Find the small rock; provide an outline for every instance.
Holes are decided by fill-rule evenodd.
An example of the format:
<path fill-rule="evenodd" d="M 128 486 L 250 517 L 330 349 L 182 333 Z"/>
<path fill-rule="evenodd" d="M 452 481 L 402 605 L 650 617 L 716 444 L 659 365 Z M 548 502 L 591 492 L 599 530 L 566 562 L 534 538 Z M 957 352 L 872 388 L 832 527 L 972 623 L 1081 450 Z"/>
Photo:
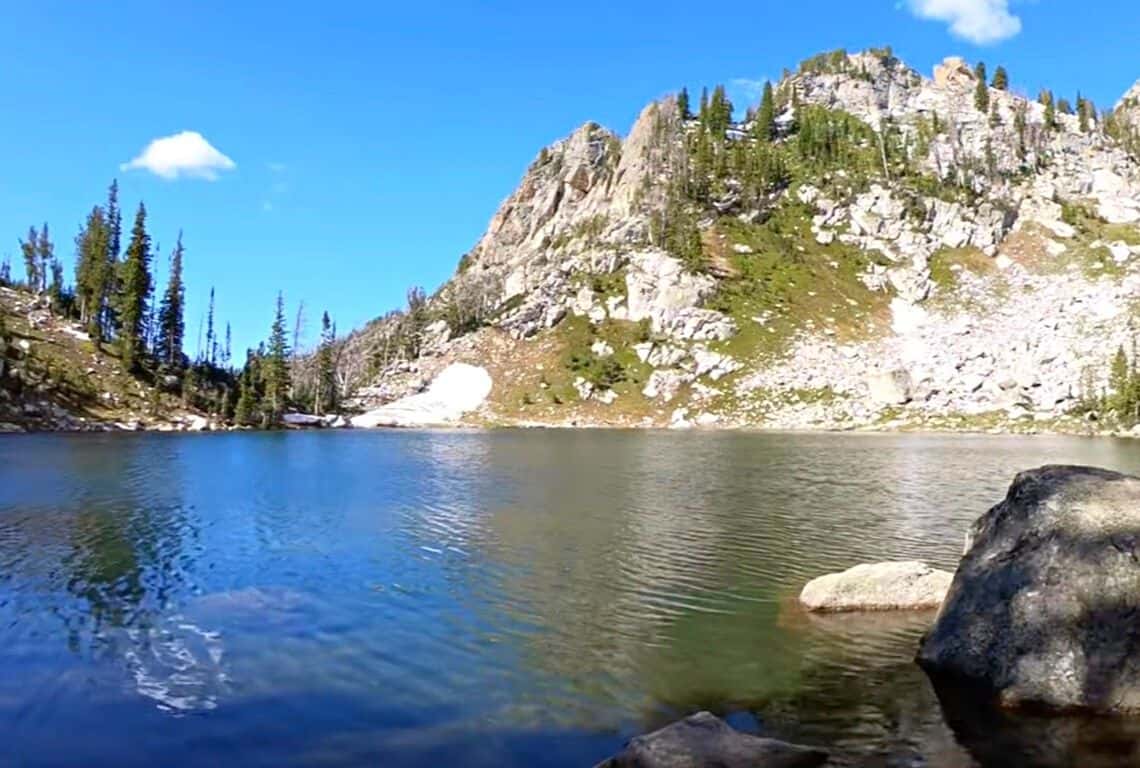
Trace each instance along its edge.
<path fill-rule="evenodd" d="M 735 730 L 722 720 L 707 712 L 700 712 L 652 733 L 632 739 L 620 753 L 599 764 L 596 768 L 813 768 L 827 762 L 828 754 L 820 750 L 747 734 Z"/>
<path fill-rule="evenodd" d="M 841 573 L 830 574 L 816 578 L 805 586 L 800 595 L 800 603 L 810 611 L 831 612 L 935 609 L 941 605 L 953 578 L 952 574 L 932 568 L 924 563 L 915 561 L 903 561 L 858 565 Z"/>

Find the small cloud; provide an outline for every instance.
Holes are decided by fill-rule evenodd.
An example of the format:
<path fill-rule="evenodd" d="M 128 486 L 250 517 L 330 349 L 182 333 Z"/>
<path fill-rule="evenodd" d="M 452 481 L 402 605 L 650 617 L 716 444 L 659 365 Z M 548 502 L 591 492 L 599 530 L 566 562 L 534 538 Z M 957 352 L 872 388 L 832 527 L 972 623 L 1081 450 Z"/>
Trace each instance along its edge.
<path fill-rule="evenodd" d="M 200 133 L 193 131 L 184 131 L 176 134 L 151 141 L 139 155 L 129 162 L 121 165 L 120 170 L 127 171 L 140 169 L 149 171 L 165 179 L 172 180 L 182 177 L 197 178 L 212 181 L 217 179 L 219 172 L 236 169 L 234 161 L 212 146 Z"/>
<path fill-rule="evenodd" d="M 271 212 L 274 210 L 274 206 L 272 202 L 267 200 L 262 203 L 262 210 L 266 212 Z"/>
<path fill-rule="evenodd" d="M 948 23 L 950 34 L 978 45 L 995 43 L 1016 36 L 1022 30 L 1022 23 L 1019 17 L 1010 13 L 1008 0 L 907 0 L 907 4 L 912 13 L 920 18 Z"/>
<path fill-rule="evenodd" d="M 277 162 L 267 162 L 266 166 L 270 172 L 278 174 L 283 173 L 288 169 L 285 163 Z"/>

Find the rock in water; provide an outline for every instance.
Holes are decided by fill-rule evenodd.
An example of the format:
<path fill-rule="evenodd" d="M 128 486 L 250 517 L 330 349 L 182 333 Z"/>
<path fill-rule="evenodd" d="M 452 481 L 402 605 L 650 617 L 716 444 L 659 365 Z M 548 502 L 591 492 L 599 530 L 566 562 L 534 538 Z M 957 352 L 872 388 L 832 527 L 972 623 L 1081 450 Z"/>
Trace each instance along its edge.
<path fill-rule="evenodd" d="M 1102 713 L 1140 713 L 1140 478 L 1089 467 L 1047 466 L 1018 474 L 1004 499 L 973 524 L 966 551 L 932 631 L 923 640 L 917 660 L 936 681 L 967 681 L 997 695 L 1001 705 Z"/>
<path fill-rule="evenodd" d="M 738 732 L 722 720 L 707 712 L 700 712 L 652 733 L 632 739 L 622 752 L 599 764 L 596 768 L 807 768 L 822 765 L 828 758 L 827 752 Z"/>
<path fill-rule="evenodd" d="M 830 574 L 816 578 L 807 584 L 801 592 L 800 601 L 808 610 L 824 612 L 936 609 L 941 605 L 953 577 L 950 573 L 932 568 L 924 563 L 915 561 L 902 561 L 858 565 L 841 573 Z"/>
<path fill-rule="evenodd" d="M 462 415 L 479 407 L 491 392 L 492 380 L 485 368 L 461 363 L 456 363 L 447 367 L 432 381 L 427 391 L 400 399 L 351 419 L 352 426 L 363 428 L 382 427 L 412 427 L 444 425 L 458 421 Z"/>

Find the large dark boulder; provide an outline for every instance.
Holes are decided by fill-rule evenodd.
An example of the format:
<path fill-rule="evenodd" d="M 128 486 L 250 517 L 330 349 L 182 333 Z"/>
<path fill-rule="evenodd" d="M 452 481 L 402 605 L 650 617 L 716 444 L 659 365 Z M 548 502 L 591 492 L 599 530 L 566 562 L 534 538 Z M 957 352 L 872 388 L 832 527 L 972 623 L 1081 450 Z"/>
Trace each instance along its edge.
<path fill-rule="evenodd" d="M 632 739 L 621 753 L 599 764 L 596 768 L 813 768 L 826 762 L 828 755 L 823 751 L 739 732 L 709 712 L 700 712 L 652 733 Z"/>
<path fill-rule="evenodd" d="M 996 695 L 1000 706 L 1103 713 L 1140 713 L 1140 479 L 1090 467 L 1048 466 L 1018 474 L 1003 501 L 976 521 L 967 540 L 967 549 L 934 626 L 922 641 L 917 660 L 935 680 L 966 681 Z"/>

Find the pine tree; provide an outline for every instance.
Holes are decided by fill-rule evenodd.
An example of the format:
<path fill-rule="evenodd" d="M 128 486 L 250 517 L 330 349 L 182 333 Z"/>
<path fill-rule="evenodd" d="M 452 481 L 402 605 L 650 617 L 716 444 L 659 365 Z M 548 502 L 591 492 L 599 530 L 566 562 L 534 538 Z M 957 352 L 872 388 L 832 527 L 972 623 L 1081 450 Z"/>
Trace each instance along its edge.
<path fill-rule="evenodd" d="M 41 285 L 40 265 L 38 254 L 39 234 L 33 225 L 29 230 L 27 240 L 20 240 L 20 247 L 24 258 L 27 284 L 29 290 L 36 293 L 40 293 Z"/>
<path fill-rule="evenodd" d="M 50 276 L 54 259 L 54 246 L 49 237 L 48 225 L 45 221 L 40 232 L 35 246 L 36 256 L 39 262 L 38 273 L 40 280 L 39 293 L 48 292 L 50 285 Z"/>
<path fill-rule="evenodd" d="M 215 288 L 211 286 L 208 303 L 205 360 L 211 366 L 215 365 L 217 354 L 217 342 L 215 337 L 214 324 L 215 294 Z"/>
<path fill-rule="evenodd" d="M 682 120 L 687 120 L 691 118 L 691 113 L 690 100 L 687 88 L 683 87 L 677 96 L 677 107 Z"/>
<path fill-rule="evenodd" d="M 975 106 L 978 111 L 982 113 L 988 112 L 989 108 L 989 93 L 986 81 L 986 68 L 984 62 L 978 62 L 975 69 L 976 82 L 975 95 Z"/>
<path fill-rule="evenodd" d="M 1027 108 L 1026 103 L 1022 100 L 1015 109 L 1014 120 L 1014 126 L 1018 141 L 1018 151 L 1020 160 L 1025 160 L 1027 152 L 1026 140 L 1027 118 Z"/>
<path fill-rule="evenodd" d="M 1120 413 L 1124 413 L 1129 410 L 1130 388 L 1130 374 L 1129 361 L 1121 344 L 1116 352 L 1111 363 L 1108 382 L 1111 393 L 1110 407 Z"/>
<path fill-rule="evenodd" d="M 1062 114 L 1072 115 L 1074 112 L 1071 103 L 1065 98 L 1060 98 L 1057 103 L 1057 111 Z"/>
<path fill-rule="evenodd" d="M 110 232 L 103 207 L 95 206 L 76 238 L 76 252 L 75 285 L 79 306 L 81 322 L 85 323 L 92 338 L 97 342 L 104 338 L 104 305 L 110 280 L 109 267 Z"/>
<path fill-rule="evenodd" d="M 1095 119 L 1095 108 L 1090 101 L 1082 96 L 1078 92 L 1077 101 L 1077 111 L 1079 122 L 1079 130 L 1083 133 L 1088 132 L 1090 127 L 1090 119 Z"/>
<path fill-rule="evenodd" d="M 1001 123 L 1000 115 L 999 115 L 997 102 L 992 102 L 990 106 L 989 121 L 989 125 L 992 129 L 998 127 Z"/>
<path fill-rule="evenodd" d="M 109 238 L 108 243 L 109 255 L 111 262 L 117 262 L 121 254 L 121 238 L 122 228 L 121 211 L 118 201 L 118 191 L 117 178 L 111 182 L 108 192 L 108 199 L 106 209 L 106 217 L 109 230 Z"/>
<path fill-rule="evenodd" d="M 222 360 L 223 367 L 228 369 L 231 361 L 231 328 L 228 321 L 226 325 L 224 346 Z"/>
<path fill-rule="evenodd" d="M 148 301 L 152 288 L 152 281 L 150 273 L 151 247 L 150 238 L 146 230 L 146 207 L 140 203 L 131 232 L 131 237 L 120 272 L 120 287 L 117 304 L 119 321 L 121 326 L 119 339 L 121 359 L 128 370 L 136 370 L 145 351 L 144 343 L 147 333 Z"/>
<path fill-rule="evenodd" d="M 769 141 L 775 136 L 775 102 L 771 81 L 765 81 L 759 108 L 755 117 L 754 128 L 756 139 L 763 141 Z"/>
<path fill-rule="evenodd" d="M 707 126 L 709 107 L 709 97 L 707 87 L 702 87 L 699 104 L 698 118 L 703 126 Z"/>
<path fill-rule="evenodd" d="M 3 261 L 0 264 L 0 286 L 11 286 L 11 266 L 9 257 L 5 256 Z"/>
<path fill-rule="evenodd" d="M 1053 130 L 1056 126 L 1056 113 L 1053 94 L 1050 90 L 1042 90 L 1039 96 L 1040 103 L 1044 105 L 1045 109 L 1044 114 L 1044 124 L 1047 130 Z"/>
<path fill-rule="evenodd" d="M 177 371 L 183 367 L 184 317 L 185 292 L 182 276 L 184 249 L 180 232 L 170 259 L 170 274 L 167 286 L 158 311 L 155 354 L 158 364 Z"/>
<path fill-rule="evenodd" d="M 315 413 L 319 415 L 333 411 L 336 407 L 336 381 L 335 362 L 333 356 L 333 347 L 335 340 L 335 328 L 331 322 L 326 310 L 321 317 L 321 340 L 317 355 L 317 390 L 314 402 Z"/>
<path fill-rule="evenodd" d="M 278 426 L 285 411 L 288 390 L 290 386 L 288 361 L 289 353 L 283 295 L 279 291 L 277 299 L 275 318 L 272 326 L 266 354 L 262 368 L 262 375 L 264 383 L 264 395 L 263 406 L 266 426 Z"/>
<path fill-rule="evenodd" d="M 992 82 L 992 87 L 997 90 L 1005 91 L 1008 90 L 1009 84 L 1007 71 L 1004 67 L 999 65 L 995 70 Z"/>

